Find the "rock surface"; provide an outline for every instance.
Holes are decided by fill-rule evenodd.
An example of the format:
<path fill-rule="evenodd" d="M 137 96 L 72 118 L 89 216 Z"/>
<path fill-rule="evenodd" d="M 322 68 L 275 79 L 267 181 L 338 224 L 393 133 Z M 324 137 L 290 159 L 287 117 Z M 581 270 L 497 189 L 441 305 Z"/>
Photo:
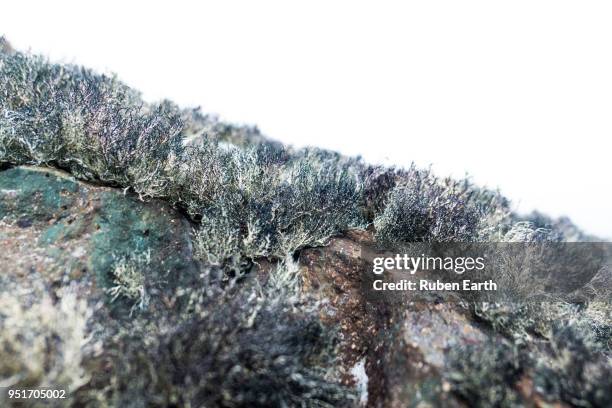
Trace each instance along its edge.
<path fill-rule="evenodd" d="M 354 384 L 355 378 L 350 375 L 351 368 L 363 361 L 368 379 L 368 393 L 367 406 L 377 407 L 436 406 L 462 406 L 449 392 L 448 384 L 443 381 L 439 371 L 444 368 L 446 351 L 455 344 L 484 338 L 483 334 L 462 315 L 447 305 L 411 304 L 405 309 L 397 308 L 393 302 L 384 298 L 373 301 L 363 290 L 363 278 L 369 275 L 373 257 L 386 254 L 376 249 L 371 233 L 364 231 L 352 231 L 345 237 L 332 239 L 328 247 L 304 250 L 300 258 L 307 287 L 329 301 L 322 314 L 324 320 L 340 327 L 342 334 L 343 370 L 347 384 Z"/>
<path fill-rule="evenodd" d="M 108 295 L 118 263 L 128 261 L 136 254 L 145 254 L 138 266 L 145 276 L 144 286 L 151 300 L 147 310 L 154 314 L 157 308 L 172 308 L 174 303 L 165 296 L 176 288 L 186 285 L 199 270 L 191 248 L 192 224 L 182 213 L 161 201 L 152 200 L 144 202 L 119 190 L 78 181 L 63 171 L 23 166 L 0 171 L 0 271 L 4 283 L 40 282 L 51 292 L 72 285 L 82 297 L 108 305 L 111 314 L 126 316 L 131 307 L 116 307 L 126 300 L 113 302 Z M 466 346 L 483 344 L 499 335 L 481 326 L 461 307 L 448 303 L 413 301 L 399 306 L 390 299 L 371 299 L 363 289 L 364 279 L 371 274 L 372 258 L 390 254 L 377 248 L 371 231 L 354 231 L 331 239 L 328 246 L 302 249 L 297 256 L 304 292 L 318 298 L 323 306 L 320 310 L 321 321 L 339 331 L 340 375 L 344 384 L 358 391 L 355 406 L 390 407 L 470 406 L 453 391 L 446 374 L 450 351 Z M 528 375 L 509 385 L 520 397 L 519 405 L 548 406 Z M 256 277 L 264 282 L 278 261 L 260 260 Z"/>
<path fill-rule="evenodd" d="M 372 258 L 380 256 L 389 256 L 388 252 L 377 249 L 371 233 L 367 231 L 351 231 L 346 236 L 332 238 L 328 246 L 320 248 L 312 248 L 302 251 L 299 259 L 306 288 L 327 301 L 321 312 L 322 319 L 340 329 L 343 380 L 346 384 L 359 387 L 363 380 L 354 370 L 364 364 L 367 387 L 366 399 L 361 401 L 361 406 L 376 407 L 462 407 L 471 405 L 452 393 L 452 387 L 445 374 L 450 363 L 449 355 L 452 350 L 467 346 L 481 345 L 498 336 L 479 325 L 463 308 L 456 304 L 419 301 L 407 302 L 399 307 L 396 301 L 386 298 L 374 298 L 364 290 L 364 278 L 371 275 Z M 534 389 L 530 378 L 526 377 L 514 384 L 507 385 L 521 394 L 521 404 L 532 406 L 551 406 Z"/>
<path fill-rule="evenodd" d="M 152 281 L 177 282 L 181 275 L 190 276 L 195 270 L 190 241 L 191 225 L 182 214 L 161 202 L 154 201 L 144 202 L 123 194 L 121 190 L 84 183 L 61 171 L 46 168 L 19 167 L 0 172 L 0 244 L 4 250 L 0 253 L 2 275 L 19 281 L 37 275 L 50 288 L 59 288 L 73 283 L 90 298 L 104 299 L 104 290 L 112 285 L 113 264 L 116 260 L 133 253 L 151 252 L 146 275 Z M 444 391 L 445 384 L 436 371 L 444 366 L 444 352 L 458 342 L 480 340 L 484 335 L 461 315 L 444 305 L 423 305 L 399 313 L 383 301 L 371 303 L 362 292 L 362 280 L 377 253 L 371 233 L 364 231 L 352 231 L 345 237 L 333 238 L 327 247 L 305 249 L 300 253 L 299 262 L 306 292 L 313 293 L 326 303 L 321 312 L 324 322 L 340 329 L 342 371 L 344 384 L 355 386 L 355 371 L 361 362 L 368 382 L 361 399 L 361 405 L 390 407 L 444 402 L 454 406 L 459 403 Z M 393 335 L 399 329 L 401 336 Z"/>
<path fill-rule="evenodd" d="M 4 278 L 11 276 L 17 279 L 28 279 L 35 275 L 42 277 L 49 287 L 59 287 L 68 285 L 72 282 L 91 289 L 91 295 L 100 296 L 101 291 L 111 286 L 113 269 L 118 261 L 137 253 L 146 253 L 149 258 L 144 270 L 149 282 L 160 281 L 175 283 L 195 270 L 190 239 L 191 229 L 190 223 L 174 209 L 159 201 L 141 202 L 117 189 L 92 185 L 76 180 L 66 173 L 48 168 L 18 167 L 0 172 L 0 246 L 4 249 L 0 254 L 0 269 Z"/>
<path fill-rule="evenodd" d="M 508 198 L 468 181 L 437 178 L 430 170 L 385 168 L 318 148 L 297 149 L 268 140 L 255 129 L 227 124 L 197 110 L 182 109 L 169 101 L 151 104 L 141 99 L 140 93 L 115 78 L 75 65 L 50 63 L 46 58 L 16 51 L 0 38 L 0 406 L 7 406 L 6 387 L 66 389 L 68 406 L 105 406 L 308 407 L 547 406 L 558 402 L 583 407 L 610 406 L 612 384 L 612 277 L 609 270 L 575 265 L 569 270 L 548 263 L 537 247 L 544 242 L 600 242 L 565 219 L 516 214 Z M 373 256 L 391 256 L 416 243 L 499 242 L 535 244 L 536 255 L 525 268 L 521 257 L 501 257 L 504 263 L 492 265 L 505 286 L 506 302 L 474 295 L 459 299 L 451 293 L 428 293 L 408 298 L 409 292 L 371 292 Z M 532 296 L 541 289 L 556 288 L 558 281 L 567 281 L 578 297 Z M 542 263 L 563 274 L 559 280 L 540 270 Z M 513 294 L 530 302 L 513 302 Z"/>

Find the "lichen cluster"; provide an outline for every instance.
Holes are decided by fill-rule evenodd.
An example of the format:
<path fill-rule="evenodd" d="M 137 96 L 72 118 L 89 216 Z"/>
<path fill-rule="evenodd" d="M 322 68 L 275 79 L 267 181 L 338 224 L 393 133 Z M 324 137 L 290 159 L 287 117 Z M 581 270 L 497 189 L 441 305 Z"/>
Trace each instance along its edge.
<path fill-rule="evenodd" d="M 141 200 L 160 199 L 180 210 L 193 226 L 192 244 L 199 271 L 183 280 L 192 284 L 165 287 L 164 280 L 146 281 L 150 260 L 145 254 L 124 254 L 119 247 L 105 289 L 107 303 L 124 302 L 129 313 L 112 314 L 102 303 L 88 303 L 69 290 L 54 301 L 46 288 L 38 288 L 41 298 L 23 306 L 9 291 L 10 284 L 0 288 L 0 386 L 64 386 L 71 391 L 69 403 L 103 406 L 338 406 L 355 404 L 355 391 L 341 384 L 335 369 L 337 333 L 319 320 L 319 303 L 301 291 L 294 259 L 302 248 L 324 245 L 333 236 L 355 227 L 372 230 L 380 247 L 391 249 L 410 242 L 465 242 L 555 240 L 581 241 L 591 239 L 566 220 L 553 220 L 537 213 L 526 219 L 512 213 L 509 202 L 499 193 L 477 187 L 467 180 L 438 179 L 427 170 L 382 168 L 320 149 L 295 149 L 264 138 L 255 128 L 230 126 L 195 110 L 182 110 L 168 100 L 152 105 L 116 78 L 98 74 L 78 66 L 53 64 L 40 57 L 18 52 L 0 42 L 0 169 L 24 164 L 59 168 L 91 183 L 119 188 Z M 492 342 L 460 349 L 449 364 L 447 376 L 457 396 L 480 406 L 519 406 L 523 397 L 516 385 L 527 375 L 539 393 L 549 399 L 582 406 L 605 406 L 612 384 L 609 292 L 594 297 L 602 302 L 572 307 L 548 303 L 537 306 L 484 304 L 470 306 L 471 316 L 491 332 Z M 253 266 L 264 260 L 274 265 L 264 283 L 252 278 Z M 153 310 L 148 303 L 153 295 L 168 305 L 167 310 Z"/>

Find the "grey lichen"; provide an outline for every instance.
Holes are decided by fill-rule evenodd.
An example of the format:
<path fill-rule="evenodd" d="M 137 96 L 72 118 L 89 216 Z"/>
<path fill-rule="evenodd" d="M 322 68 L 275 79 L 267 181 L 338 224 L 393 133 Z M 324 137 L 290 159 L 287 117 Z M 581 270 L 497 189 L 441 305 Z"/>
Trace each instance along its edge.
<path fill-rule="evenodd" d="M 132 310 L 136 309 L 146 310 L 149 302 L 149 296 L 146 279 L 146 268 L 150 268 L 151 256 L 150 250 L 124 257 L 115 256 L 115 260 L 112 273 L 113 285 L 107 291 L 111 297 L 111 301 L 115 301 L 119 298 L 124 298 L 133 303 Z"/>
<path fill-rule="evenodd" d="M 426 170 L 382 168 L 320 149 L 294 149 L 266 139 L 256 128 L 231 126 L 193 109 L 183 111 L 167 100 L 152 105 L 116 78 L 71 65 L 60 65 L 14 50 L 2 39 L 0 43 L 0 169 L 27 164 L 58 168 L 92 184 L 115 187 L 141 201 L 158 199 L 180 210 L 180 218 L 194 230 L 188 246 L 198 266 L 197 273 L 185 268 L 185 276 L 159 275 L 146 252 L 128 253 L 121 247 L 109 262 L 110 276 L 98 280 L 109 304 L 126 308 L 126 313 L 114 313 L 67 290 L 58 300 L 48 295 L 27 307 L 0 287 L 0 341 L 0 385 L 35 386 L 61 385 L 72 391 L 69 402 L 75 405 L 129 406 L 341 406 L 355 403 L 355 391 L 341 383 L 336 367 L 338 334 L 320 319 L 320 302 L 303 292 L 295 258 L 303 248 L 326 245 L 330 238 L 353 228 L 369 229 L 379 246 L 390 250 L 412 242 L 533 242 L 593 240 L 566 220 L 553 220 L 536 213 L 526 218 L 512 213 L 508 200 L 495 191 L 479 188 L 467 180 L 439 179 Z M 610 390 L 610 277 L 603 272 L 595 275 L 587 287 L 592 303 L 573 305 L 552 302 L 526 305 L 484 303 L 468 305 L 469 317 L 489 332 L 490 342 L 457 348 L 450 353 L 447 377 L 454 395 L 478 406 L 517 406 L 526 401 L 517 384 L 530 375 L 538 393 L 544 400 L 584 406 L 605 406 Z M 529 295 L 523 275 L 505 274 L 514 294 Z M 252 272 L 263 262 L 271 263 L 262 282 Z M 101 224 L 113 218 L 113 226 L 123 218 L 109 214 Z"/>

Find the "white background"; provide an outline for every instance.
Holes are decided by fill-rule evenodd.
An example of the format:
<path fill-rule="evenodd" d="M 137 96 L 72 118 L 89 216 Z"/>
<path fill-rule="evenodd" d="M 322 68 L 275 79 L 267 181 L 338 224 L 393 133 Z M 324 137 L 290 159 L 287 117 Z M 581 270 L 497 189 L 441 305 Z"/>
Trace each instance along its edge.
<path fill-rule="evenodd" d="M 431 164 L 438 175 L 464 176 L 467 172 L 476 182 L 501 189 L 522 213 L 537 208 L 554 216 L 567 215 L 589 232 L 612 238 L 612 171 L 611 156 L 612 114 L 612 5 L 605 1 L 420 1 L 416 2 L 356 1 L 222 1 L 209 2 L 93 1 L 16 1 L 0 5 L 0 30 L 17 48 L 47 55 L 53 60 L 78 63 L 103 71 L 114 71 L 128 84 L 142 90 L 147 101 L 167 97 L 184 106 L 195 105 L 233 122 L 255 124 L 270 137 L 297 145 L 316 145 L 363 157 L 370 161 L 407 166 L 412 160 L 422 167 Z"/>

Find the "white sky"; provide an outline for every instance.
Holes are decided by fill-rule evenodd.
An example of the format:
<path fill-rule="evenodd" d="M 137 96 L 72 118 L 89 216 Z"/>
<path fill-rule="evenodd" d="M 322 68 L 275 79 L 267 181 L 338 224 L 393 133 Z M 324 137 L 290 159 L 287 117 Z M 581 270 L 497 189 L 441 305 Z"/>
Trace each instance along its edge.
<path fill-rule="evenodd" d="M 315 145 L 363 156 L 370 161 L 406 166 L 412 161 L 423 166 L 431 164 L 438 174 L 462 176 L 468 173 L 476 182 L 501 189 L 521 212 L 537 208 L 554 216 L 567 215 L 589 232 L 612 238 L 612 142 L 612 3 L 604 1 L 421 1 L 417 2 L 357 1 L 222 1 L 206 2 L 97 1 L 15 1 L 0 7 L 0 31 L 18 48 L 48 55 L 53 60 L 78 63 L 102 71 L 114 71 L 128 84 L 141 90 L 148 101 L 168 97 L 183 106 L 201 106 L 205 112 L 218 113 L 224 120 L 258 125 L 267 136 L 299 146 Z"/>

